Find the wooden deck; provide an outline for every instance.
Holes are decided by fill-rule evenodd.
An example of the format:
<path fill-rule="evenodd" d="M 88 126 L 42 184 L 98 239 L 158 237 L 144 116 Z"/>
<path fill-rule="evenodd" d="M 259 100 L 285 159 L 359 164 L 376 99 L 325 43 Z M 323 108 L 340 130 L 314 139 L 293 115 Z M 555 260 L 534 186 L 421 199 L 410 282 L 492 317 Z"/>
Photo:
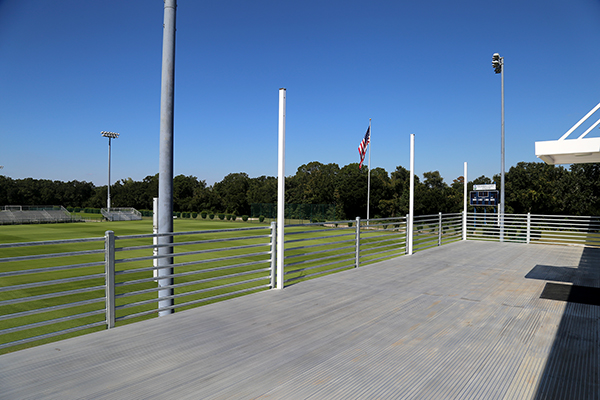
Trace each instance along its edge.
<path fill-rule="evenodd" d="M 599 306 L 540 297 L 548 283 L 600 287 L 600 249 L 467 241 L 460 242 L 290 286 L 284 289 L 263 292 L 155 319 L 0 356 L 0 399 L 11 399 L 451 399 L 599 399 Z"/>

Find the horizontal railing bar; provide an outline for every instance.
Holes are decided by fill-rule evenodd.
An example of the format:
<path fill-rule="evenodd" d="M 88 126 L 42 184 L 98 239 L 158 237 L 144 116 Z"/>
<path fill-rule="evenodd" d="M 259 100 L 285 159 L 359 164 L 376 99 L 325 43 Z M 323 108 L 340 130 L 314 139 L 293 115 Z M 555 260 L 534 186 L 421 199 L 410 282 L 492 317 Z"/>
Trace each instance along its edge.
<path fill-rule="evenodd" d="M 106 325 L 106 321 L 101 321 L 77 327 L 75 327 L 59 331 L 36 336 L 7 343 L 0 344 L 0 349 L 16 346 L 33 342 L 49 338 L 79 331 L 96 327 Z"/>
<path fill-rule="evenodd" d="M 48 286 L 81 281 L 95 279 L 104 278 L 104 273 L 89 275 L 79 276 L 54 280 L 50 280 L 31 283 L 25 284 L 0 287 L 0 292 L 4 292 L 16 290 L 21 290 L 30 288 Z"/>
<path fill-rule="evenodd" d="M 147 300 L 121 305 L 116 307 L 117 310 L 125 309 L 143 305 L 155 303 L 159 301 L 170 299 L 174 299 L 188 295 L 197 294 L 216 290 L 228 287 L 230 287 L 262 280 L 271 279 L 267 275 L 266 277 L 262 277 L 250 279 L 250 280 L 235 282 L 228 284 L 206 288 L 194 291 L 187 292 L 185 293 L 159 297 L 153 299 Z M 166 285 L 163 289 L 167 288 Z"/>
<path fill-rule="evenodd" d="M 287 271 L 283 274 L 286 275 L 311 270 L 318 268 L 322 268 L 331 265 L 335 265 L 349 260 L 351 259 L 341 259 L 343 260 L 339 260 L 323 264 L 318 264 L 320 265 L 310 267 L 302 268 L 290 271 Z M 288 266 L 290 265 L 286 265 L 286 267 Z"/>
<path fill-rule="evenodd" d="M 116 318 L 116 321 L 120 321 L 157 313 L 161 311 L 167 310 L 174 309 L 178 307 L 183 307 L 210 301 L 229 296 L 233 296 L 238 294 L 242 294 L 248 292 L 258 290 L 258 289 L 270 287 L 270 284 L 266 284 L 250 288 L 243 289 L 236 291 L 218 295 L 213 296 L 202 299 L 191 301 L 185 303 L 177 304 L 172 306 L 160 308 L 128 315 Z"/>
<path fill-rule="evenodd" d="M 101 310 L 96 310 L 78 314 L 53 319 L 25 325 L 18 326 L 11 328 L 0 330 L 0 335 L 2 335 L 16 332 L 29 329 L 32 329 L 43 326 L 51 325 L 62 322 L 78 319 L 95 315 L 105 314 L 105 309 L 99 309 Z"/>
<path fill-rule="evenodd" d="M 316 251 L 313 251 L 309 253 L 302 253 L 290 255 L 285 256 L 284 259 L 288 259 L 300 257 L 303 257 L 316 254 L 328 253 L 332 251 L 337 251 L 351 248 L 353 249 L 356 247 L 353 245 L 349 246 L 337 247 L 333 249 L 328 249 Z"/>
<path fill-rule="evenodd" d="M 70 308 L 102 302 L 105 302 L 105 297 L 98 297 L 100 298 L 91 299 L 77 302 L 69 303 L 58 305 L 42 308 L 31 310 L 8 314 L 0 315 L 0 321 L 18 318 L 53 311 Z"/>
<path fill-rule="evenodd" d="M 159 277 L 153 277 L 145 278 L 134 280 L 115 283 L 115 287 L 122 287 L 137 284 L 155 281 L 162 279 L 178 278 L 188 276 L 202 274 L 219 271 L 249 266 L 253 265 L 264 264 L 270 262 L 268 258 L 267 260 L 262 260 L 226 266 L 206 269 L 204 270 L 197 270 L 180 273 L 175 273 Z M 166 288 L 166 286 L 162 286 L 159 288 L 152 288 L 158 290 L 162 288 Z M 219 278 L 224 278 L 230 275 L 226 275 Z"/>
<path fill-rule="evenodd" d="M 326 239 L 342 237 L 353 235 L 351 236 L 355 236 L 354 235 L 350 233 L 346 234 L 332 235 L 325 236 L 322 236 L 306 238 L 298 239 L 287 240 L 284 242 L 289 243 L 294 243 L 306 241 L 312 241 Z"/>
<path fill-rule="evenodd" d="M 7 248 L 25 247 L 47 245 L 58 245 L 75 243 L 94 242 L 98 242 L 106 240 L 104 237 L 97 237 L 95 238 L 68 239 L 45 241 L 24 242 L 10 243 L 6 243 L 0 244 L 0 249 Z"/>
<path fill-rule="evenodd" d="M 355 243 L 355 239 L 349 239 L 351 240 L 346 240 L 333 242 L 329 242 L 325 243 L 302 246 L 290 248 L 285 248 L 286 252 L 291 251 L 320 247 L 329 246 L 336 244 L 351 243 Z M 332 251 L 338 248 L 339 247 L 335 247 L 335 248 L 324 250 L 327 251 Z"/>
<path fill-rule="evenodd" d="M 19 256 L 4 258 L 0 258 L 0 263 L 7 262 L 11 262 L 24 261 L 45 259 L 54 258 L 67 257 L 87 255 L 96 254 L 102 254 L 106 251 L 103 249 L 96 250 L 88 250 L 72 252 L 62 253 L 56 253 L 44 254 L 25 256 Z"/>
<path fill-rule="evenodd" d="M 97 262 L 66 265 L 64 266 L 58 266 L 41 268 L 20 270 L 10 271 L 0 273 L 0 277 L 16 276 L 37 273 L 43 273 L 74 269 L 81 268 L 93 267 L 98 266 L 104 266 L 106 262 L 102 261 Z"/>
<path fill-rule="evenodd" d="M 98 286 L 80 289 L 69 290 L 69 291 L 58 292 L 41 295 L 26 297 L 22 297 L 8 300 L 0 301 L 0 306 L 10 305 L 28 302 L 32 301 L 43 300 L 51 298 L 66 296 L 68 295 L 84 293 L 97 290 L 105 290 L 105 285 L 101 286 Z"/>
<path fill-rule="evenodd" d="M 121 240 L 134 239 L 147 238 L 159 237 L 180 236 L 190 235 L 205 234 L 215 234 L 227 232 L 236 232 L 258 230 L 270 230 L 270 226 L 259 226 L 257 227 L 232 228 L 213 230 L 190 231 L 188 232 L 172 232 L 151 234 L 131 235 L 115 236 L 115 240 Z"/>
<path fill-rule="evenodd" d="M 185 256 L 211 253 L 232 250 L 239 250 L 259 247 L 270 246 L 270 243 L 264 243 L 247 245 L 230 247 L 224 248 L 218 248 L 185 252 L 175 253 L 171 253 L 163 255 L 156 255 L 140 257 L 128 258 L 121 259 L 115 260 L 115 263 L 118 264 L 139 261 L 145 261 L 164 258 L 171 258 Z"/>
<path fill-rule="evenodd" d="M 294 262 L 285 264 L 286 267 L 288 267 L 305 264 L 313 263 L 318 262 L 322 260 L 325 260 L 344 256 L 349 255 L 353 255 L 356 253 L 354 252 L 348 252 L 344 253 L 341 253 L 315 259 L 311 259 Z"/>
<path fill-rule="evenodd" d="M 385 244 L 380 246 L 376 246 L 365 249 L 362 249 L 361 254 L 363 251 L 368 253 L 367 256 L 371 254 L 377 254 L 375 253 L 369 253 L 367 252 L 371 252 L 374 250 L 383 249 L 381 248 L 386 248 L 399 245 L 397 244 L 399 243 L 393 243 L 389 244 Z"/>
<path fill-rule="evenodd" d="M 284 283 L 288 283 L 299 280 L 322 275 L 350 268 L 355 268 L 354 264 L 350 264 L 344 266 L 338 267 L 331 269 L 320 271 L 302 276 L 289 278 L 290 279 L 285 280 Z"/>
<path fill-rule="evenodd" d="M 394 253 L 394 254 L 385 255 L 380 257 L 374 258 L 365 259 L 364 262 L 365 263 L 372 263 L 382 259 L 393 257 L 398 257 L 398 253 Z M 387 252 L 385 251 L 381 252 L 375 253 L 373 255 L 385 253 Z M 398 252 L 400 252 L 400 250 L 395 250 Z M 402 251 L 405 251 L 403 248 Z M 403 253 L 399 254 L 402 255 L 402 254 Z"/>
<path fill-rule="evenodd" d="M 241 276 L 249 275 L 258 273 L 263 272 L 270 271 L 270 268 L 263 268 L 234 274 L 224 275 L 192 281 L 157 287 L 130 292 L 125 293 L 121 294 L 115 296 L 115 298 L 125 298 L 137 295 L 156 292 L 157 291 L 167 289 L 173 289 L 188 286 L 216 281 Z M 145 302 L 152 302 L 157 299 L 153 299 Z M 118 308 L 124 308 L 125 305 L 121 306 L 116 307 Z M 266 279 L 270 277 L 266 275 L 266 278 L 260 278 L 262 279 Z"/>

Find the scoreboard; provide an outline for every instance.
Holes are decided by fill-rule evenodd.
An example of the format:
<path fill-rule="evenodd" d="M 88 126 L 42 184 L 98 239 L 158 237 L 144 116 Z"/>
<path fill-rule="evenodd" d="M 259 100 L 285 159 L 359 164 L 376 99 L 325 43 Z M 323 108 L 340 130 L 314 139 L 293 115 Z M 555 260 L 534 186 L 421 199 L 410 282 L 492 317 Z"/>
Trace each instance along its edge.
<path fill-rule="evenodd" d="M 487 190 L 485 191 L 470 191 L 470 206 L 498 206 L 498 190 Z"/>

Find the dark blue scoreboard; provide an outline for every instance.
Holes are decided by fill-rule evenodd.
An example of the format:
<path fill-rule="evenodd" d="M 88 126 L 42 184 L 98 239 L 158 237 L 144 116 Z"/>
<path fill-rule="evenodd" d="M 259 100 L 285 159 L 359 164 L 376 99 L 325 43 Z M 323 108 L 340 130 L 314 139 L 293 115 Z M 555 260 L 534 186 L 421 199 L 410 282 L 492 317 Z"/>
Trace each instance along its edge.
<path fill-rule="evenodd" d="M 489 191 L 470 191 L 470 205 L 475 206 L 498 206 L 498 190 L 491 190 Z"/>

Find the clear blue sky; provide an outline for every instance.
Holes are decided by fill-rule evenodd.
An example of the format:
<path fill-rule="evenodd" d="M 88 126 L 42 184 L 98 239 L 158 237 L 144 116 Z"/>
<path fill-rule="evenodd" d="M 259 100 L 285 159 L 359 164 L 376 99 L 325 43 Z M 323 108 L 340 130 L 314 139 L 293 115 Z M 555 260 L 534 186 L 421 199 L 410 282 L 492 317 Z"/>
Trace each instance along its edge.
<path fill-rule="evenodd" d="M 277 174 L 278 88 L 287 87 L 286 175 L 293 175 L 300 165 L 313 161 L 343 165 L 360 161 L 357 148 L 372 117 L 372 166 L 392 171 L 400 164 L 408 169 L 410 133 L 416 134 L 416 173 L 438 170 L 448 184 L 463 173 L 463 161 L 469 162 L 469 179 L 500 172 L 500 77 L 492 70 L 491 57 L 496 51 L 505 57 L 506 169 L 520 161 L 535 161 L 534 141 L 557 139 L 600 101 L 598 66 L 600 62 L 600 0 L 551 0 L 305 1 L 257 0 L 205 1 L 179 0 L 177 8 L 175 130 L 175 174 L 194 175 L 210 184 L 233 172 L 245 172 L 251 177 Z M 104 130 L 121 133 L 112 146 L 112 182 L 130 177 L 137 181 L 158 172 L 159 123 L 163 9 L 162 0 L 0 0 L 0 156 L 1 174 L 16 178 L 92 181 L 97 185 L 107 184 L 107 140 L 99 133 Z"/>

